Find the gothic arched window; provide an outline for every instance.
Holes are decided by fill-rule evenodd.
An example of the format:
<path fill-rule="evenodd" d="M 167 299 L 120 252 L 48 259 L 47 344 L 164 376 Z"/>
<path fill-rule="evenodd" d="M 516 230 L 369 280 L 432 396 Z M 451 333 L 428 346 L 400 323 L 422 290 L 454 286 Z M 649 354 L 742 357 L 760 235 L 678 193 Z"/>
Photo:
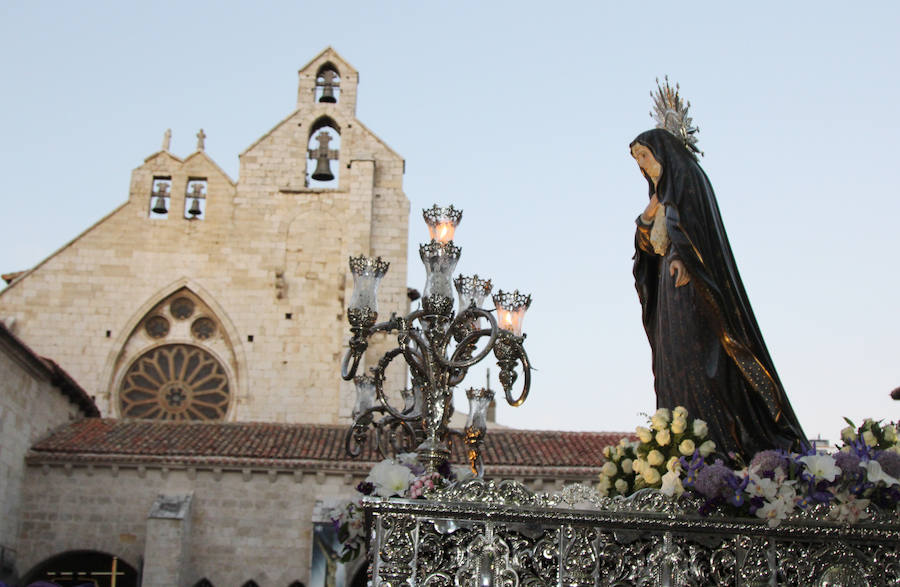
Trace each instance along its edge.
<path fill-rule="evenodd" d="M 228 335 L 212 310 L 202 299 L 187 288 L 182 288 L 161 300 L 140 320 L 128 339 L 117 362 L 112 383 L 120 417 L 162 420 L 186 420 L 219 421 L 224 420 L 236 394 L 234 390 L 235 358 Z"/>
<path fill-rule="evenodd" d="M 307 177 L 307 186 L 312 187 L 336 188 L 338 184 L 339 166 L 330 164 L 334 160 L 339 160 L 340 144 L 340 129 L 336 122 L 329 117 L 325 116 L 318 119 L 311 127 L 308 142 Z"/>
<path fill-rule="evenodd" d="M 316 75 L 315 96 L 315 101 L 319 103 L 337 103 L 340 95 L 340 75 L 337 69 L 330 63 L 326 63 L 320 67 Z"/>

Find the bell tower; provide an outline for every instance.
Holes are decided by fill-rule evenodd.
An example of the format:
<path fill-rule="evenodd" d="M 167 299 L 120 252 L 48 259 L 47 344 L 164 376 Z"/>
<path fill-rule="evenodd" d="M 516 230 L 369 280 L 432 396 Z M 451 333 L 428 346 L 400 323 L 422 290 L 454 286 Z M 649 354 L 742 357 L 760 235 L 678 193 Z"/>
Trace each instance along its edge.
<path fill-rule="evenodd" d="M 268 262 L 277 287 L 271 293 L 279 316 L 291 315 L 290 323 L 282 321 L 277 336 L 254 340 L 251 355 L 302 350 L 302 362 L 290 353 L 276 369 L 286 371 L 281 381 L 292 381 L 291 391 L 280 397 L 252 393 L 238 408 L 249 418 L 268 418 L 273 400 L 281 402 L 280 410 L 293 414 L 314 412 L 316 422 L 346 422 L 351 412 L 355 393 L 352 384 L 339 382 L 340 363 L 347 337 L 346 307 L 352 288 L 347 259 L 352 255 L 380 256 L 391 263 L 391 271 L 381 285 L 385 314 L 406 312 L 409 304 L 406 294 L 406 258 L 409 203 L 402 189 L 405 160 L 356 118 L 358 71 L 329 46 L 299 70 L 296 109 L 240 155 L 241 168 L 236 195 L 238 232 L 246 230 L 248 242 L 258 241 L 261 232 L 276 236 L 283 241 L 282 250 L 273 252 Z M 397 368 L 385 385 L 390 389 L 403 389 L 406 374 Z M 371 356 L 380 356 L 388 349 L 386 340 L 373 342 Z"/>

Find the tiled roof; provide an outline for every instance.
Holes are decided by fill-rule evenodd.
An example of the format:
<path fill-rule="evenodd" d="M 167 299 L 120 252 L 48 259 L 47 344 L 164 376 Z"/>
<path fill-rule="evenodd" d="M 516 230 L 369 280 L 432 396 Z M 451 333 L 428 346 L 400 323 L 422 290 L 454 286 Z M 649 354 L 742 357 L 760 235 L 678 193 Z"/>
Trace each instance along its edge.
<path fill-rule="evenodd" d="M 220 467 L 265 467 L 311 469 L 365 470 L 380 459 L 370 442 L 356 460 L 347 456 L 344 450 L 345 427 L 303 424 L 166 422 L 110 419 L 86 419 L 67 425 L 32 447 L 28 462 L 67 462 L 171 464 Z M 602 450 L 605 445 L 617 443 L 625 433 L 543 431 L 500 429 L 489 431 L 483 452 L 487 474 L 579 476 L 596 472 L 603 463 Z M 463 462 L 464 454 L 460 443 L 455 443 L 453 462 Z"/>

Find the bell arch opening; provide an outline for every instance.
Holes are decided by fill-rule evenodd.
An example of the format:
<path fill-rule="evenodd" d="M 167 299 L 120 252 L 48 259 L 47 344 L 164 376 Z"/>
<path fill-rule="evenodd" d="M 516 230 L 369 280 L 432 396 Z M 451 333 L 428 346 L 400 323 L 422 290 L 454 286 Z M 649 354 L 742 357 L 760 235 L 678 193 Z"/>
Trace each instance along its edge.
<path fill-rule="evenodd" d="M 340 98 L 340 74 L 338 69 L 331 63 L 327 62 L 318 69 L 316 76 L 316 82 L 314 92 L 315 102 L 320 103 L 331 104 L 338 103 Z"/>
<path fill-rule="evenodd" d="M 341 143 L 340 126 L 330 117 L 324 116 L 317 119 L 310 128 L 307 145 L 308 156 L 306 166 L 306 186 L 314 188 L 337 188 L 339 179 L 339 167 L 340 147 Z"/>

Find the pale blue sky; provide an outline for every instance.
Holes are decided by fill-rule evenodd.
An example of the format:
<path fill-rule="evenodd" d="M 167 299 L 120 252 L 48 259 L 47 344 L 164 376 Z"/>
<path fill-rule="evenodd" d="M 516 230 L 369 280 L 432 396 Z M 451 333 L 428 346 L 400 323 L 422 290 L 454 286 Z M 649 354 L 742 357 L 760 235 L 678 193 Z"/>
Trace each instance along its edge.
<path fill-rule="evenodd" d="M 205 129 L 207 151 L 235 180 L 238 174 L 237 155 L 295 107 L 297 69 L 330 44 L 360 71 L 357 117 L 408 160 L 404 187 L 412 205 L 409 284 L 420 289 L 424 278 L 415 248 L 427 237 L 418 211 L 437 202 L 466 210 L 455 241 L 464 249 L 458 270 L 490 277 L 503 289 L 519 287 L 535 296 L 524 326 L 536 371 L 532 395 L 522 408 L 500 407 L 501 423 L 530 428 L 632 430 L 654 406 L 649 352 L 631 276 L 633 219 L 646 203 L 646 186 L 626 148 L 638 132 L 651 127 L 649 94 L 656 78 L 668 74 L 691 102 L 704 159 L 747 290 L 781 378 L 807 434 L 836 439 L 842 416 L 898 419 L 900 406 L 886 395 L 900 383 L 897 239 L 900 73 L 900 10 L 896 2 L 686 3 L 521 2 L 283 2 L 243 3 L 5 2 L 0 20 L 2 158 L 0 272 L 25 269 L 40 261 L 126 199 L 130 172 L 159 147 L 164 129 L 173 128 L 172 152 L 183 157 L 193 151 L 197 129 Z M 480 369 L 467 384 L 480 385 L 484 373 Z"/>

